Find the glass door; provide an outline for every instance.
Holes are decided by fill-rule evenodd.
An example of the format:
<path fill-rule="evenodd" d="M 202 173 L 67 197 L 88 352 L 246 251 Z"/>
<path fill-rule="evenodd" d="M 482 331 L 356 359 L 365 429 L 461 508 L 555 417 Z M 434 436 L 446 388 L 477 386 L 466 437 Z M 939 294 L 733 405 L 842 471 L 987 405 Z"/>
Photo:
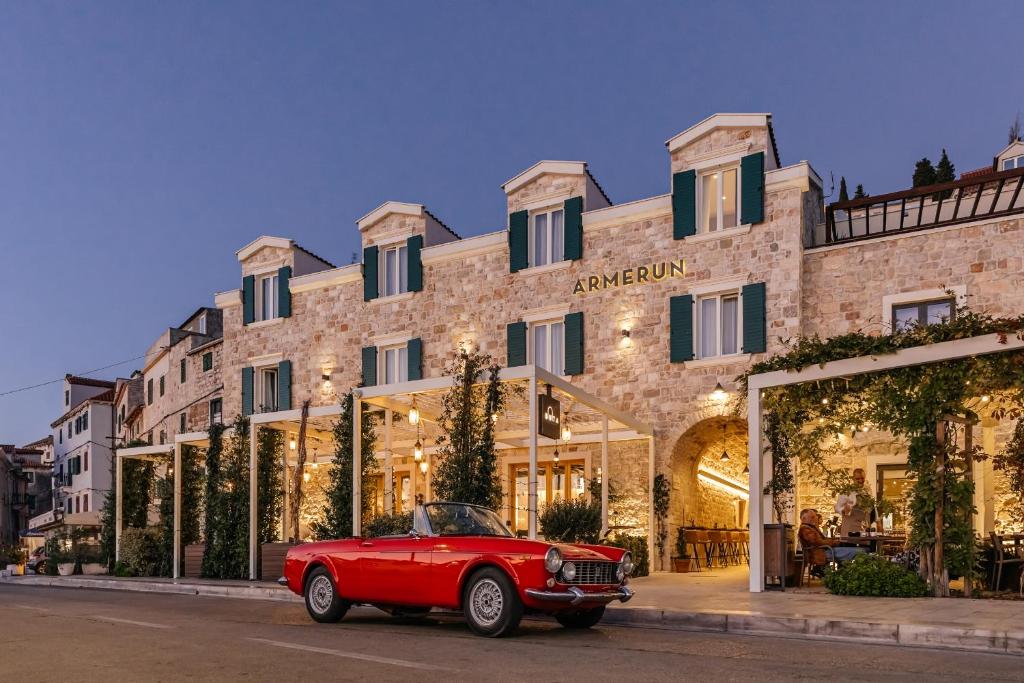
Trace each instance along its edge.
<path fill-rule="evenodd" d="M 895 465 L 880 465 L 877 469 L 877 489 L 878 497 L 892 505 L 893 512 L 882 516 L 884 529 L 906 530 L 906 505 L 913 482 L 908 476 L 906 466 L 901 464 Z"/>

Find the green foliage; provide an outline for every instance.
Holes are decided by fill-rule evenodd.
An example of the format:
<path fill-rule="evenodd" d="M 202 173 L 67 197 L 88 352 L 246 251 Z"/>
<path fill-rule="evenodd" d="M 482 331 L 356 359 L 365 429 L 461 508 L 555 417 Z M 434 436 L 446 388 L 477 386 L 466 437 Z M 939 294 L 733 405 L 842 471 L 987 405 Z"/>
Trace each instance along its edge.
<path fill-rule="evenodd" d="M 0 568 L 5 568 L 9 564 L 15 564 L 19 565 L 23 563 L 27 560 L 27 552 L 21 546 L 15 545 L 0 545 Z"/>
<path fill-rule="evenodd" d="M 556 500 L 545 506 L 539 517 L 540 531 L 547 540 L 574 543 L 597 543 L 601 527 L 601 510 L 600 503 L 591 503 L 582 498 L 568 500 L 562 499 Z"/>
<path fill-rule="evenodd" d="M 884 597 L 922 597 L 928 594 L 927 584 L 918 574 L 880 556 L 872 554 L 861 554 L 849 562 L 827 570 L 824 579 L 824 583 L 827 589 L 834 594 L 843 595 Z"/>
<path fill-rule="evenodd" d="M 844 176 L 841 176 L 839 195 L 838 202 L 845 202 L 849 201 L 849 196 L 846 181 Z"/>
<path fill-rule="evenodd" d="M 1024 524 L 1024 472 L 1024 419 L 1018 419 L 1012 438 L 1008 441 L 1003 450 L 994 456 L 993 465 L 995 469 L 1006 473 L 1010 491 L 1015 495 L 1012 510 L 1018 524 Z"/>
<path fill-rule="evenodd" d="M 232 426 L 233 435 L 224 444 L 223 429 L 220 425 L 211 425 L 210 445 L 207 451 L 206 522 L 206 547 L 204 553 L 202 573 L 204 577 L 241 579 L 249 576 L 249 420 L 243 416 L 238 416 Z"/>
<path fill-rule="evenodd" d="M 647 536 L 638 536 L 622 534 L 618 534 L 603 541 L 603 544 L 615 547 L 623 548 L 631 552 L 635 567 L 631 576 L 638 577 L 649 575 L 649 555 L 647 546 L 648 542 Z"/>
<path fill-rule="evenodd" d="M 501 482 L 494 440 L 495 420 L 491 417 L 499 414 L 505 405 L 509 389 L 499 381 L 500 366 L 492 361 L 490 356 L 462 349 L 456 359 L 446 369 L 446 374 L 453 378 L 453 386 L 442 398 L 442 412 L 438 422 L 441 433 L 436 442 L 439 447 L 432 479 L 432 490 L 436 499 L 475 504 L 497 510 L 501 503 Z M 484 385 L 477 385 L 477 378 L 486 371 L 488 380 Z"/>
<path fill-rule="evenodd" d="M 198 447 L 182 444 L 181 449 L 182 488 L 181 493 L 181 546 L 198 543 L 200 539 L 200 521 L 203 509 L 203 488 L 205 476 L 198 453 Z M 159 576 L 172 576 L 173 562 L 174 484 L 177 473 L 173 471 L 173 452 L 168 457 L 166 475 L 157 481 L 156 490 L 159 499 L 160 555 L 160 564 L 158 570 Z"/>
<path fill-rule="evenodd" d="M 382 514 L 374 517 L 367 522 L 363 531 L 363 536 L 368 538 L 393 535 L 406 535 L 413 527 L 413 520 L 411 512 L 401 513 Z"/>
<path fill-rule="evenodd" d="M 160 542 L 160 528 L 155 526 L 146 528 L 130 527 L 122 530 L 121 539 L 121 563 L 135 576 L 156 576 L 161 563 Z"/>
<path fill-rule="evenodd" d="M 116 522 L 115 518 L 116 510 L 116 458 L 110 458 L 110 480 L 112 484 L 104 496 L 104 502 L 101 514 L 101 525 L 100 542 L 101 552 L 109 571 L 113 571 L 116 553 Z M 134 439 L 123 444 L 118 448 L 127 448 L 148 445 L 146 441 L 139 439 Z"/>
<path fill-rule="evenodd" d="M 353 535 L 352 523 L 353 503 L 352 493 L 353 471 L 353 396 L 347 393 L 342 400 L 342 412 L 333 428 L 333 435 L 336 446 L 327 493 L 327 502 L 320 519 L 312 523 L 312 535 L 319 540 L 349 537 Z M 372 414 L 364 408 L 361 412 L 361 454 L 362 521 L 366 521 L 371 513 L 375 486 L 375 476 L 378 472 L 375 454 L 376 436 Z"/>
<path fill-rule="evenodd" d="M 150 509 L 155 495 L 155 464 L 152 460 L 125 459 L 122 465 L 123 482 L 122 487 L 123 500 L 122 505 L 122 519 L 125 527 L 147 527 Z"/>
<path fill-rule="evenodd" d="M 771 496 L 777 523 L 781 524 L 785 522 L 785 513 L 792 501 L 795 482 L 790 455 L 790 435 L 783 427 L 780 416 L 777 412 L 769 412 L 765 420 L 765 431 L 768 448 L 771 458 L 771 476 L 766 483 L 764 488 L 763 493 Z"/>
<path fill-rule="evenodd" d="M 659 474 L 654 478 L 652 493 L 656 530 L 655 542 L 659 559 L 663 557 L 668 535 L 667 517 L 669 512 L 670 498 L 670 487 L 667 477 L 663 474 Z"/>
<path fill-rule="evenodd" d="M 282 484 L 284 436 L 281 431 L 264 427 L 258 430 L 257 457 L 257 543 L 273 543 L 279 539 L 278 528 L 283 506 L 283 488 Z"/>
<path fill-rule="evenodd" d="M 924 157 L 916 163 L 911 186 L 915 188 L 935 184 L 937 175 L 930 159 Z"/>
<path fill-rule="evenodd" d="M 686 536 L 686 529 L 680 526 L 677 530 L 677 536 L 675 546 L 676 557 L 680 559 L 689 559 L 689 551 Z"/>
<path fill-rule="evenodd" d="M 861 199 L 870 196 L 866 193 L 862 184 L 858 184 L 856 187 L 853 199 Z"/>
<path fill-rule="evenodd" d="M 135 572 L 123 561 L 117 561 L 112 572 L 115 577 L 131 577 L 136 576 Z"/>

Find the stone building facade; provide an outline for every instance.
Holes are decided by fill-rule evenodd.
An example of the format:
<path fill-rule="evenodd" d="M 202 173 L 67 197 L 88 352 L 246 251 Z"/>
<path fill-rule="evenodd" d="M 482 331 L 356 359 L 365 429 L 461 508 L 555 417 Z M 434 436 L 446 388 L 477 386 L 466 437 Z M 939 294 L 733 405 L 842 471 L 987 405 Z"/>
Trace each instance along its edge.
<path fill-rule="evenodd" d="M 551 369 L 589 393 L 654 427 L 654 471 L 671 480 L 669 525 L 743 526 L 746 521 L 746 422 L 732 415 L 738 377 L 757 361 L 785 350 L 784 340 L 803 334 L 832 335 L 856 328 L 881 329 L 908 305 L 943 299 L 949 287 L 975 307 L 998 313 L 1022 312 L 1020 217 L 817 247 L 811 241 L 824 222 L 822 180 L 806 160 L 782 165 L 769 114 L 716 114 L 668 140 L 667 193 L 614 206 L 584 162 L 542 161 L 505 182 L 507 229 L 462 240 L 424 205 L 388 201 L 358 221 L 364 262 L 337 268 L 283 237 L 261 237 L 238 251 L 242 287 L 215 296 L 224 321 L 220 358 L 225 422 L 240 414 L 336 404 L 352 387 L 441 376 L 460 347 L 477 348 L 506 366 L 530 362 Z M 615 443 L 607 474 L 596 472 L 598 446 L 580 443 L 563 448 L 560 466 L 568 482 L 553 483 L 553 447 L 540 449 L 545 495 L 587 495 L 583 482 L 606 475 L 620 498 L 611 523 L 645 534 L 650 483 L 647 443 Z M 501 451 L 509 520 L 517 529 L 517 471 L 523 451 Z M 396 477 L 410 454 L 396 453 Z M 870 457 L 850 451 L 850 465 Z M 815 491 L 804 490 L 802 500 L 814 500 Z M 890 461 L 900 449 L 889 441 Z M 1000 490 L 997 476 L 990 478 L 992 491 Z"/>

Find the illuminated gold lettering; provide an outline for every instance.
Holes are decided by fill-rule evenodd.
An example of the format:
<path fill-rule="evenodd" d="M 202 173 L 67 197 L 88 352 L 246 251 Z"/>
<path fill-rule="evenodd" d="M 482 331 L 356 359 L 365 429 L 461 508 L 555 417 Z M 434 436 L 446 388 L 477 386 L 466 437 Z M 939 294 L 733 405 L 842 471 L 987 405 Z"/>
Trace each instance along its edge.
<path fill-rule="evenodd" d="M 633 269 L 626 269 L 622 271 L 622 285 L 627 286 L 633 284 Z"/>
<path fill-rule="evenodd" d="M 611 277 L 603 274 L 603 288 L 616 287 L 619 285 L 619 273 L 615 272 Z"/>
<path fill-rule="evenodd" d="M 582 280 L 577 280 L 573 290 L 573 294 L 581 294 L 585 292 L 583 285 Z"/>
<path fill-rule="evenodd" d="M 677 263 L 675 262 L 670 263 L 670 277 L 685 277 L 685 260 L 681 260 Z"/>
<path fill-rule="evenodd" d="M 588 277 L 588 291 L 593 291 L 596 289 L 600 289 L 600 277 L 593 275 Z"/>
<path fill-rule="evenodd" d="M 659 281 L 665 278 L 667 268 L 666 264 L 663 262 L 659 264 L 653 264 L 653 277 L 654 281 Z"/>
<path fill-rule="evenodd" d="M 649 268 L 646 266 L 639 266 L 637 269 L 637 283 L 643 283 L 648 281 Z"/>

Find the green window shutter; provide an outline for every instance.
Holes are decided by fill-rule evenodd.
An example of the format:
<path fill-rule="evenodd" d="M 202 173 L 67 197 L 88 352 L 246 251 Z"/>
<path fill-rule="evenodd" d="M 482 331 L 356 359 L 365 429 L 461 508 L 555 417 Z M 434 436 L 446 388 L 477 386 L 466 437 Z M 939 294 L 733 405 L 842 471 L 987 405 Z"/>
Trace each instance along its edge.
<path fill-rule="evenodd" d="M 377 348 L 374 346 L 362 347 L 362 378 L 364 386 L 375 386 L 377 383 Z"/>
<path fill-rule="evenodd" d="M 186 359 L 182 358 L 180 361 L 180 383 L 186 383 Z"/>
<path fill-rule="evenodd" d="M 693 169 L 685 172 L 675 173 L 672 179 L 673 238 L 677 240 L 696 234 L 696 173 Z"/>
<path fill-rule="evenodd" d="M 575 375 L 582 374 L 584 370 L 584 337 L 583 312 L 575 312 L 566 315 L 564 321 L 564 339 L 565 343 L 564 358 L 564 370 L 567 375 Z"/>
<path fill-rule="evenodd" d="M 748 224 L 764 222 L 764 151 L 745 156 L 741 160 L 741 223 Z"/>
<path fill-rule="evenodd" d="M 159 379 L 159 395 L 164 397 L 165 393 L 165 375 L 162 375 Z"/>
<path fill-rule="evenodd" d="M 765 353 L 767 345 L 766 309 L 766 293 L 765 282 L 744 285 L 741 292 L 742 300 L 743 329 L 742 336 L 743 342 L 742 349 L 743 353 Z"/>
<path fill-rule="evenodd" d="M 694 358 L 693 311 L 693 304 L 694 300 L 692 295 L 687 294 L 670 298 L 670 361 L 674 363 L 685 362 Z"/>
<path fill-rule="evenodd" d="M 421 338 L 415 338 L 409 340 L 407 344 L 407 379 L 411 381 L 414 380 L 419 380 L 423 378 L 422 365 L 422 342 Z"/>
<path fill-rule="evenodd" d="M 252 367 L 242 367 L 242 412 L 243 416 L 250 416 L 253 412 L 254 387 L 253 386 L 254 372 Z"/>
<path fill-rule="evenodd" d="M 283 266 L 278 271 L 278 315 L 281 317 L 291 317 L 291 298 L 289 282 L 293 270 L 290 266 Z"/>
<path fill-rule="evenodd" d="M 291 410 L 292 403 L 291 399 L 292 373 L 292 363 L 288 360 L 281 360 L 278 365 L 278 410 Z"/>
<path fill-rule="evenodd" d="M 528 257 L 528 226 L 529 216 L 527 211 L 520 211 L 510 214 L 509 219 L 510 272 L 515 272 L 527 268 L 529 264 Z"/>
<path fill-rule="evenodd" d="M 185 433 L 186 429 L 186 413 L 182 412 L 180 415 L 179 426 L 179 433 Z"/>
<path fill-rule="evenodd" d="M 204 372 L 211 370 L 213 365 L 213 357 L 212 352 L 208 352 L 203 354 L 202 359 L 202 368 Z"/>
<path fill-rule="evenodd" d="M 379 250 L 377 246 L 364 247 L 363 259 L 364 301 L 369 301 L 379 296 L 379 277 L 378 273 L 379 261 Z"/>
<path fill-rule="evenodd" d="M 244 277 L 242 287 L 243 315 L 243 324 L 247 325 L 253 323 L 255 319 L 255 277 L 251 275 Z"/>
<path fill-rule="evenodd" d="M 577 260 L 582 258 L 583 248 L 583 227 L 582 223 L 583 203 L 583 197 L 573 197 L 565 201 L 563 206 L 564 212 L 563 220 L 564 234 L 564 259 L 569 260 Z"/>
<path fill-rule="evenodd" d="M 527 335 L 527 324 L 524 322 L 516 322 L 507 324 L 507 367 L 513 367 L 526 365 L 527 361 L 527 347 L 526 343 Z"/>
<path fill-rule="evenodd" d="M 152 404 L 153 400 L 153 380 L 151 377 L 147 382 L 147 404 Z"/>
<path fill-rule="evenodd" d="M 423 290 L 423 272 L 421 256 L 421 252 L 423 245 L 423 235 L 413 235 L 407 239 L 407 283 L 408 291 L 414 292 Z"/>

